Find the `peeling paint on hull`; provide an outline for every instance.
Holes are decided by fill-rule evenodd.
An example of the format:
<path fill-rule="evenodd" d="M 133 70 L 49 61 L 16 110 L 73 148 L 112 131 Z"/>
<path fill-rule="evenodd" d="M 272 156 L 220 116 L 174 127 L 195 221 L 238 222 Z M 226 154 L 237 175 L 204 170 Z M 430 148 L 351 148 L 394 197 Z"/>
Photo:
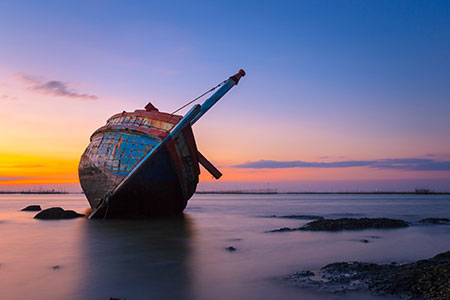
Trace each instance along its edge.
<path fill-rule="evenodd" d="M 195 192 L 198 181 L 199 170 L 197 149 L 191 127 L 189 125 L 179 134 L 167 142 L 164 147 L 158 150 L 147 163 L 121 191 L 109 199 L 107 210 L 98 212 L 95 217 L 103 217 L 107 211 L 107 218 L 128 217 L 140 217 L 175 214 L 183 211 L 186 206 L 188 200 Z M 115 122 L 111 122 L 98 130 L 92 135 L 90 143 L 81 158 L 79 166 L 79 177 L 82 188 L 93 210 L 100 206 L 102 202 L 127 175 L 145 155 L 161 142 L 163 136 L 167 136 L 168 130 L 180 119 L 177 115 L 171 123 L 157 124 L 161 127 L 165 125 L 165 129 L 160 128 L 146 133 L 136 130 L 136 124 L 122 124 Z M 127 112 L 127 116 L 133 116 Z M 155 118 L 154 111 L 152 117 Z M 154 119 L 152 123 L 156 123 Z"/>

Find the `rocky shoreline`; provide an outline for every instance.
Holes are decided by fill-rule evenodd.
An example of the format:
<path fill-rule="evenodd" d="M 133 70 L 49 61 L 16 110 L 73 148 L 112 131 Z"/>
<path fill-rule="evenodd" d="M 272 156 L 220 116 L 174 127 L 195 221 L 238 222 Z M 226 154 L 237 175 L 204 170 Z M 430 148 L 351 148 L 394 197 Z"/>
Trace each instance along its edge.
<path fill-rule="evenodd" d="M 311 271 L 304 271 L 293 274 L 285 278 L 290 283 L 296 286 L 307 288 L 315 288 L 322 292 L 337 293 L 345 293 L 349 291 L 362 290 L 368 290 L 377 295 L 389 295 L 417 299 L 425 299 L 448 300 L 450 297 L 450 251 L 439 254 L 431 258 L 410 263 L 402 264 L 393 263 L 389 264 L 378 264 L 362 262 L 341 262 L 330 264 L 324 267 L 319 271 L 315 273 Z"/>

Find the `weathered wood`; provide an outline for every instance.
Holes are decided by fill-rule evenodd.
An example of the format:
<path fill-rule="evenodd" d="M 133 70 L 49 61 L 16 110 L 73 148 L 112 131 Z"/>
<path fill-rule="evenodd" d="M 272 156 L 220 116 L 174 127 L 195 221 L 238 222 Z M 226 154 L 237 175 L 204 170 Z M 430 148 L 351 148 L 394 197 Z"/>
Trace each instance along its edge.
<path fill-rule="evenodd" d="M 219 179 L 222 175 L 222 173 L 210 162 L 199 152 L 198 153 L 198 160 L 201 165 L 216 179 Z"/>

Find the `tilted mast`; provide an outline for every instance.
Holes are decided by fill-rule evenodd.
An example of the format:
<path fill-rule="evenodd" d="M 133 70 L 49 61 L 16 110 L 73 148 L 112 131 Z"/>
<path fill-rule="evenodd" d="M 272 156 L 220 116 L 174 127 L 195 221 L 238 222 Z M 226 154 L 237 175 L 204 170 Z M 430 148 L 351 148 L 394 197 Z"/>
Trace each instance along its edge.
<path fill-rule="evenodd" d="M 206 100 L 205 101 L 201 106 L 200 112 L 197 115 L 190 123 L 192 126 L 197 121 L 214 105 L 234 86 L 237 85 L 241 77 L 245 76 L 246 74 L 244 70 L 240 69 L 239 72 L 229 78 L 222 87 Z"/>
<path fill-rule="evenodd" d="M 104 197 L 102 202 L 93 210 L 89 217 L 91 218 L 99 211 L 106 207 L 105 217 L 106 216 L 109 200 L 123 188 L 146 163 L 148 161 L 154 156 L 156 152 L 164 146 L 169 140 L 177 137 L 186 127 L 191 126 L 196 122 L 234 86 L 237 85 L 239 81 L 245 74 L 244 70 L 240 69 L 239 72 L 232 76 L 212 95 L 201 105 L 195 105 L 189 111 L 177 124 L 171 131 L 167 137 L 146 154 L 134 168 L 120 181 L 115 188 Z M 203 166 L 217 179 L 222 175 L 199 151 L 197 154 L 199 163 Z"/>

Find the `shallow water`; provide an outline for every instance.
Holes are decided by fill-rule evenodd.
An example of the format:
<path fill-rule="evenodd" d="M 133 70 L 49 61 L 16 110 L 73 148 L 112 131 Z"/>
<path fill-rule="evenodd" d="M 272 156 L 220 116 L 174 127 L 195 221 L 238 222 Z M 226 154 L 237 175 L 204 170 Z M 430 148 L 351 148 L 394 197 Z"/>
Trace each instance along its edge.
<path fill-rule="evenodd" d="M 36 212 L 20 212 L 21 208 L 31 204 L 39 204 L 44 208 L 56 206 L 83 212 L 88 206 L 83 195 L 0 195 L 0 299 L 107 299 L 111 297 L 131 299 L 384 299 L 365 292 L 334 295 L 290 286 L 280 278 L 289 274 L 306 269 L 317 270 L 329 263 L 338 261 L 359 260 L 379 263 L 406 262 L 429 257 L 450 249 L 450 225 L 420 225 L 414 222 L 427 217 L 450 217 L 450 196 L 446 195 L 195 195 L 190 201 L 183 217 L 179 218 L 133 221 L 95 220 L 78 219 L 74 220 L 46 221 L 32 219 Z M 311 220 L 276 218 L 272 215 L 316 215 L 330 218 L 347 217 L 386 217 L 403 219 L 413 223 L 409 228 L 390 230 L 370 230 L 332 233 L 303 231 L 270 233 L 264 232 L 282 227 L 298 227 Z M 238 250 L 231 252 L 226 250 L 230 245 Z M 362 243 L 360 239 L 367 239 L 370 243 Z"/>

